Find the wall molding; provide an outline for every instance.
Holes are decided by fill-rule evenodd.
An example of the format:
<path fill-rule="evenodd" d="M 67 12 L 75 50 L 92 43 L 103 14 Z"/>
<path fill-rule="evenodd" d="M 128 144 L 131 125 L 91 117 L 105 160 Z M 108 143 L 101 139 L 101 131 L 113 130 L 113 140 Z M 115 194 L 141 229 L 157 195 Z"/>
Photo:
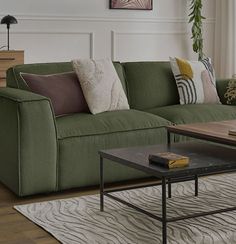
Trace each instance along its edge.
<path fill-rule="evenodd" d="M 189 35 L 189 32 L 187 31 L 116 31 L 112 30 L 111 33 L 111 59 L 114 61 L 116 61 L 117 57 L 116 56 L 116 50 L 117 36 L 120 35 L 149 35 L 147 36 L 154 35 Z"/>
<path fill-rule="evenodd" d="M 43 31 L 27 30 L 23 30 L 13 31 L 12 29 L 11 34 L 16 34 L 34 35 L 58 35 L 62 34 L 63 35 L 88 35 L 89 37 L 89 55 L 91 59 L 94 59 L 94 37 L 95 35 L 93 31 L 84 32 L 82 31 Z M 3 31 L 0 31 L 0 34 L 4 34 L 7 32 Z"/>
<path fill-rule="evenodd" d="M 18 20 L 27 21 L 74 21 L 95 22 L 127 22 L 148 23 L 178 23 L 187 24 L 189 19 L 185 18 L 155 18 L 139 17 L 141 18 L 114 17 L 90 16 L 60 15 L 42 15 L 34 14 L 36 15 L 30 14 L 17 14 L 17 13 L 13 15 L 16 16 Z M 207 19 L 203 21 L 203 23 L 210 24 L 215 24 L 215 18 L 207 18 Z M 0 17 L 5 15 L 0 13 Z"/>

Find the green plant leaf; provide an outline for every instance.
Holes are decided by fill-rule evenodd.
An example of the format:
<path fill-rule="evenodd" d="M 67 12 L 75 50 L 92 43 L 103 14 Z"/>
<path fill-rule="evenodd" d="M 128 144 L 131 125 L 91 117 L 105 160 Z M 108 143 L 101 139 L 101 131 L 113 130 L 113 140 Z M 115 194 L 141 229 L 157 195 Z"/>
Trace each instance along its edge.
<path fill-rule="evenodd" d="M 190 0 L 190 6 L 189 10 L 190 12 L 188 16 L 189 17 L 189 21 L 187 22 L 191 23 L 192 21 L 192 29 L 191 27 L 192 37 L 191 35 L 193 51 L 197 53 L 198 53 L 198 58 L 199 60 L 203 58 L 204 54 L 203 53 L 203 47 L 202 28 L 202 20 L 207 19 L 201 14 L 202 8 L 202 0 Z"/>

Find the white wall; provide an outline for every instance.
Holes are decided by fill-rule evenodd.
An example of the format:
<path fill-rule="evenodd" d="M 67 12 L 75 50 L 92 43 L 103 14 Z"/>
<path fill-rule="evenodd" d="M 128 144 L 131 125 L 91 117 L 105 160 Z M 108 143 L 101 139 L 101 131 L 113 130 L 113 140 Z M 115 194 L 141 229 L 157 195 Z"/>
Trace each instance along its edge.
<path fill-rule="evenodd" d="M 109 57 L 115 60 L 125 61 L 144 60 L 166 60 L 171 56 L 176 56 L 188 58 L 196 58 L 192 51 L 190 37 L 190 30 L 187 17 L 190 0 L 154 0 L 154 11 L 116 10 L 109 10 L 109 0 L 19 0 L 0 0 L 0 18 L 9 13 L 17 18 L 19 23 L 11 26 L 11 42 L 10 47 L 13 49 L 25 49 L 25 63 L 38 62 L 69 61 L 74 58 L 81 57 L 88 58 L 86 57 L 98 58 Z M 205 40 L 205 53 L 213 58 L 214 48 L 215 2 L 215 0 L 204 0 L 204 14 L 207 18 L 204 24 Z M 0 46 L 6 43 L 5 26 L 1 24 L 0 29 Z"/>

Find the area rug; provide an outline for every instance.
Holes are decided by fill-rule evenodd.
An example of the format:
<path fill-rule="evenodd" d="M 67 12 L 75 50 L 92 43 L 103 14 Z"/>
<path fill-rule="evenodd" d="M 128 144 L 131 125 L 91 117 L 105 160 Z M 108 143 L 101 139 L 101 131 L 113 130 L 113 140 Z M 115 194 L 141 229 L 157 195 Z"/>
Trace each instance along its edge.
<path fill-rule="evenodd" d="M 50 233 L 62 243 L 71 244 L 162 244 L 162 231 L 160 222 L 150 218 L 120 203 L 105 197 L 105 212 L 99 212 L 99 195 L 81 197 L 15 206 L 15 209 L 32 221 Z M 172 198 L 167 200 L 167 212 L 169 217 L 197 212 L 223 208 L 236 205 L 236 174 L 226 174 L 199 179 L 199 197 L 194 197 L 194 186 L 193 182 L 186 182 L 172 185 L 173 193 Z M 219 214 L 192 219 L 183 220 L 168 224 L 168 244 L 236 244 L 236 211 Z M 160 186 L 156 186 L 114 193 L 113 194 L 126 200 L 155 214 L 161 214 L 161 190 Z"/>

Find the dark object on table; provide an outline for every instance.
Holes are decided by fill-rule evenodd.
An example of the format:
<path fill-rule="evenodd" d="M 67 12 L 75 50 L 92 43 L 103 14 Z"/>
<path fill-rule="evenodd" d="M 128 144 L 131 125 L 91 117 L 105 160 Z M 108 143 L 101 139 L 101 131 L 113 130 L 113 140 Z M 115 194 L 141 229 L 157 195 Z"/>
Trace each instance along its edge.
<path fill-rule="evenodd" d="M 181 155 L 169 152 L 164 152 L 162 153 L 157 153 L 149 155 L 149 162 L 166 168 L 176 168 L 185 167 L 189 165 L 189 158 Z"/>

